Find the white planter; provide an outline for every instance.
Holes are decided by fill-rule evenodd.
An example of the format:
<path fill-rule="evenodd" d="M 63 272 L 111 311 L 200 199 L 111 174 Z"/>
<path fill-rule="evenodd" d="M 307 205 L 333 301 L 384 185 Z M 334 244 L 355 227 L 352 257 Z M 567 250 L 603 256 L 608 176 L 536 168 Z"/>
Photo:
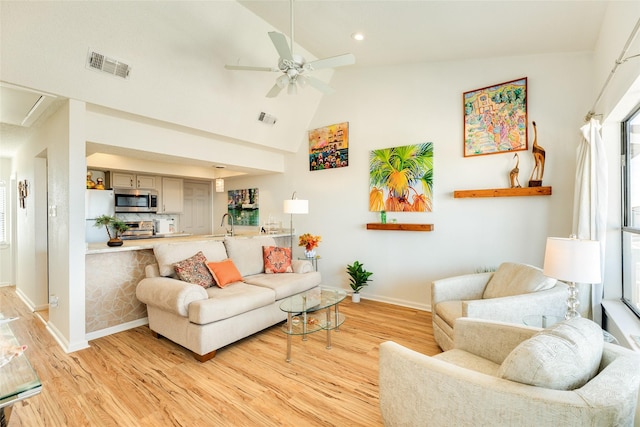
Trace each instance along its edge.
<path fill-rule="evenodd" d="M 361 294 L 353 292 L 355 293 L 352 293 L 352 302 L 355 303 L 359 303 L 360 301 L 360 295 Z"/>

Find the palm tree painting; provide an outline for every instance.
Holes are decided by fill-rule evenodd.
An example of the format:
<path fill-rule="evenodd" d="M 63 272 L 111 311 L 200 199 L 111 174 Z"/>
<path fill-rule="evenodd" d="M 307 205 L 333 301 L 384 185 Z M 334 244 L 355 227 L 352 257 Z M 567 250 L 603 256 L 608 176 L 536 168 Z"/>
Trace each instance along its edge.
<path fill-rule="evenodd" d="M 433 142 L 426 143 L 374 150 L 370 152 L 370 187 L 369 210 L 374 211 L 432 212 L 433 180 Z"/>

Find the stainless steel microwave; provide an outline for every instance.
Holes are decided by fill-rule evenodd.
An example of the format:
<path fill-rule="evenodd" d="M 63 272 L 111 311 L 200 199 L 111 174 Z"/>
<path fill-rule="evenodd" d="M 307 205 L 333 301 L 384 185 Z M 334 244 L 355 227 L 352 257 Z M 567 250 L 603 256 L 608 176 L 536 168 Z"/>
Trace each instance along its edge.
<path fill-rule="evenodd" d="M 115 212 L 145 212 L 156 213 L 158 204 L 158 195 L 157 191 L 153 190 L 125 189 L 114 189 L 115 201 Z"/>

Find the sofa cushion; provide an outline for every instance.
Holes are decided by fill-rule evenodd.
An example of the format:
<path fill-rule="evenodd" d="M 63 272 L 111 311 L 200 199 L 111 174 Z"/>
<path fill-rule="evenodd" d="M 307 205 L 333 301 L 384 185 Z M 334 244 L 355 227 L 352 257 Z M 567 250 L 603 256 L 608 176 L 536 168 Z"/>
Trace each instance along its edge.
<path fill-rule="evenodd" d="M 260 274 L 243 277 L 244 282 L 254 285 L 264 287 L 271 289 L 275 292 L 277 300 L 311 289 L 321 283 L 321 276 L 319 272 L 309 272 L 311 273 L 298 274 L 294 273 L 286 274 Z"/>
<path fill-rule="evenodd" d="M 545 276 L 540 268 L 524 264 L 505 262 L 500 265 L 491 278 L 484 290 L 483 299 L 504 297 L 529 293 L 552 288 L 556 284 L 556 279 Z"/>
<path fill-rule="evenodd" d="M 513 381 L 545 388 L 561 390 L 572 390 L 582 386 L 595 376 L 598 371 L 603 352 L 603 335 L 600 326 L 590 320 L 582 318 L 575 318 L 570 320 L 566 320 L 541 331 L 531 338 L 520 343 L 504 360 L 499 370 L 499 377 Z"/>
<path fill-rule="evenodd" d="M 227 259 L 217 262 L 208 262 L 205 264 L 219 288 L 223 288 L 232 283 L 242 281 L 242 277 L 231 259 Z"/>
<path fill-rule="evenodd" d="M 203 241 L 172 243 L 164 243 L 153 246 L 153 249 L 158 265 L 161 276 L 166 276 L 176 277 L 173 265 L 178 262 L 194 255 L 200 250 L 208 261 L 219 261 L 228 258 L 223 242 L 210 240 L 212 241 Z"/>
<path fill-rule="evenodd" d="M 291 252 L 290 248 L 285 248 L 274 246 L 263 246 L 264 272 L 268 274 L 281 273 L 289 273 L 293 272 L 291 261 Z"/>
<path fill-rule="evenodd" d="M 202 325 L 236 316 L 252 310 L 273 304 L 275 300 L 275 294 L 272 290 L 267 288 L 249 285 L 242 282 L 237 282 L 228 286 L 223 289 L 215 286 L 209 287 L 206 291 L 209 297 L 207 300 L 195 301 L 190 304 L 188 314 L 190 322 Z"/>
<path fill-rule="evenodd" d="M 261 236 L 252 238 L 232 237 L 225 237 L 224 243 L 229 258 L 231 258 L 238 269 L 242 276 L 263 273 L 264 269 L 263 253 L 262 246 L 276 246 L 274 238 L 269 236 Z"/>
<path fill-rule="evenodd" d="M 207 260 L 202 252 L 198 251 L 195 255 L 174 264 L 175 272 L 180 280 L 207 288 L 213 285 L 213 277 L 205 264 Z"/>

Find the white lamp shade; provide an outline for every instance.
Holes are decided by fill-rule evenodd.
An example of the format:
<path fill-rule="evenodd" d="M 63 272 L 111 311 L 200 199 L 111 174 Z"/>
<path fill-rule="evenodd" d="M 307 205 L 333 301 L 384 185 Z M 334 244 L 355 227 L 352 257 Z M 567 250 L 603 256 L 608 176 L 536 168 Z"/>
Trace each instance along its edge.
<path fill-rule="evenodd" d="M 600 254 L 600 243 L 597 241 L 566 238 L 548 237 L 546 246 L 543 272 L 546 276 L 569 282 L 582 283 L 601 283 Z"/>
<path fill-rule="evenodd" d="M 224 192 L 224 179 L 220 178 L 216 178 L 218 179 L 215 179 L 215 191 L 219 193 L 222 192 Z"/>
<path fill-rule="evenodd" d="M 289 200 L 284 200 L 283 209 L 285 214 L 308 214 L 308 200 L 291 199 Z"/>

